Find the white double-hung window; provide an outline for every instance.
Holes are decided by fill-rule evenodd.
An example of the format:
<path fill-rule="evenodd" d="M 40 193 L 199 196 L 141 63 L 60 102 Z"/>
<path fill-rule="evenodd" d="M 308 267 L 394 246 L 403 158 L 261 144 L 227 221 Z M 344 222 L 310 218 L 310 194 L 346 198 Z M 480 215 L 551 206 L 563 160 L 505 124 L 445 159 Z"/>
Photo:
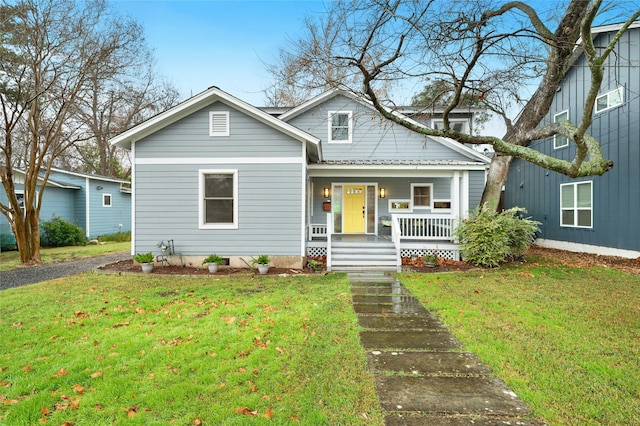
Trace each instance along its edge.
<path fill-rule="evenodd" d="M 237 170 L 199 170 L 199 227 L 202 229 L 238 229 L 238 199 Z"/>
<path fill-rule="evenodd" d="M 593 223 L 593 206 L 592 181 L 586 182 L 569 183 L 560 185 L 561 226 L 570 227 L 591 228 Z"/>
<path fill-rule="evenodd" d="M 330 111 L 328 119 L 329 125 L 329 143 L 351 143 L 352 135 L 352 111 Z"/>
<path fill-rule="evenodd" d="M 624 92 L 623 87 L 619 87 L 615 89 L 600 96 L 596 97 L 595 112 L 597 113 L 622 105 L 624 101 Z"/>

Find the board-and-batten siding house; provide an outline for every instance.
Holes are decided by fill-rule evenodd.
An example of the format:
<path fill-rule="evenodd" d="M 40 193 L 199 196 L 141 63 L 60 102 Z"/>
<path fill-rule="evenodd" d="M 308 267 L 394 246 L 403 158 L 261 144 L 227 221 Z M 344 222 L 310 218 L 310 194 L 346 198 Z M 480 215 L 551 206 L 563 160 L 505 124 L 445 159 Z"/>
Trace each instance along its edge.
<path fill-rule="evenodd" d="M 604 65 L 604 77 L 593 114 L 593 122 L 588 132 L 600 142 L 604 157 L 614 161 L 614 168 L 601 176 L 584 177 L 573 179 L 517 159 L 512 162 L 505 190 L 505 205 L 525 207 L 532 218 L 542 223 L 538 244 L 554 248 L 634 258 L 640 256 L 640 23 L 636 20 L 623 35 Z M 577 50 L 572 64 L 564 77 L 561 88 L 556 94 L 553 104 L 542 124 L 568 119 L 577 124 L 583 113 L 584 101 L 592 79 L 584 56 Z M 575 153 L 575 145 L 560 137 L 532 142 L 532 146 L 548 154 L 567 160 L 572 159 Z M 606 46 L 620 27 L 620 24 L 593 28 L 594 45 L 598 47 Z"/>
<path fill-rule="evenodd" d="M 302 267 L 306 256 L 326 256 L 328 269 L 369 266 L 399 269 L 401 256 L 437 251 L 440 256 L 455 258 L 460 254 L 451 232 L 456 220 L 479 204 L 489 160 L 483 155 L 449 139 L 421 136 L 383 119 L 370 104 L 353 95 L 337 91 L 328 92 L 286 112 L 257 108 L 213 87 L 175 107 L 117 136 L 111 142 L 131 150 L 133 162 L 133 234 L 132 253 L 151 251 L 158 255 L 160 241 L 173 240 L 175 251 L 186 264 L 198 265 L 205 255 L 213 253 L 229 258 L 231 266 L 246 266 L 252 257 L 267 253 L 275 266 Z"/>
<path fill-rule="evenodd" d="M 128 181 L 56 168 L 52 168 L 43 197 L 42 205 L 40 211 L 40 221 L 47 221 L 55 217 L 59 217 L 82 228 L 87 238 L 91 239 L 103 235 L 121 232 L 127 232 L 131 230 L 131 189 Z M 10 247 L 15 245 L 15 240 L 9 224 L 4 216 L 0 216 L 0 245 L 4 247 Z M 19 200 L 24 198 L 24 171 L 14 170 L 15 190 Z M 6 195 L 3 190 L 0 194 L 0 202 L 7 203 Z M 39 179 L 36 191 L 41 191 L 43 180 Z"/>

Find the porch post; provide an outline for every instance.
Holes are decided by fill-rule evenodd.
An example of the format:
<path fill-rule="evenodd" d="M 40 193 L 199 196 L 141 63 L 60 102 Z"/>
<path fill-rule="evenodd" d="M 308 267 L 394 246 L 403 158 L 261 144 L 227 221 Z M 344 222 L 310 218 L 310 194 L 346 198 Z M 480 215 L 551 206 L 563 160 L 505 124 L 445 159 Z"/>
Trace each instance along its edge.
<path fill-rule="evenodd" d="M 452 180 L 451 185 L 451 212 L 452 216 L 457 217 L 460 215 L 461 204 L 460 177 L 460 171 L 454 171 L 451 180 Z"/>
<path fill-rule="evenodd" d="M 461 206 L 460 217 L 465 218 L 468 216 L 470 207 L 469 204 L 469 172 L 465 170 L 462 173 L 462 181 L 461 202 Z"/>

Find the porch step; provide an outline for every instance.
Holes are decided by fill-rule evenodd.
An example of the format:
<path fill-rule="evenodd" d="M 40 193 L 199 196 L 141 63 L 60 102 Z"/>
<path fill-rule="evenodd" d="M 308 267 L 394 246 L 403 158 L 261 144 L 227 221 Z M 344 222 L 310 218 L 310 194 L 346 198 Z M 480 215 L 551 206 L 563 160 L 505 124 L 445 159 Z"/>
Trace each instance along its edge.
<path fill-rule="evenodd" d="M 349 272 L 365 270 L 386 271 L 395 271 L 397 267 L 396 251 L 392 242 L 351 242 L 337 241 L 332 243 L 332 270 L 337 271 L 345 271 Z"/>

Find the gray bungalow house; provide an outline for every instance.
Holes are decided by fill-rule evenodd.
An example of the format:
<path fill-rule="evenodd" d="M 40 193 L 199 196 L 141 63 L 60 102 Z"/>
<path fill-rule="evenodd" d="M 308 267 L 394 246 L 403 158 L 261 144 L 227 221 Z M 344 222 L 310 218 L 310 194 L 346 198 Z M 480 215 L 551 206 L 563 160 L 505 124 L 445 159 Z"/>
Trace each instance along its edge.
<path fill-rule="evenodd" d="M 525 207 L 532 218 L 543 223 L 537 244 L 561 249 L 634 258 L 640 256 L 640 55 L 640 21 L 636 21 L 622 37 L 604 65 L 604 79 L 596 102 L 590 134 L 600 141 L 605 158 L 614 160 L 614 168 L 601 176 L 572 179 L 517 159 L 512 162 L 505 190 L 505 203 L 507 207 L 515 205 Z M 543 124 L 568 119 L 575 123 L 583 113 L 584 99 L 591 79 L 585 59 L 581 51 L 576 51 L 572 65 L 564 77 L 563 83 Z M 562 137 L 532 142 L 542 152 L 569 160 L 575 155 L 575 146 Z M 606 46 L 620 27 L 620 24 L 592 28 L 595 46 Z"/>
<path fill-rule="evenodd" d="M 40 212 L 40 221 L 47 221 L 57 216 L 84 229 L 86 238 L 93 238 L 103 235 L 131 231 L 131 189 L 128 181 L 83 173 L 74 172 L 56 168 L 52 168 L 44 195 Z M 0 214 L 0 230 L 1 246 L 6 247 L 15 245 L 15 239 L 11 230 L 9 223 L 4 216 Z M 18 170 L 14 170 L 16 185 L 16 193 L 19 199 L 24 198 L 24 173 Z M 7 204 L 6 193 L 0 190 L 0 202 Z M 42 185 L 42 179 L 37 186 L 39 192 Z"/>
<path fill-rule="evenodd" d="M 397 270 L 401 265 L 401 257 L 437 251 L 440 257 L 458 258 L 459 249 L 452 234 L 456 221 L 477 205 L 483 190 L 489 158 L 450 139 L 418 135 L 386 120 L 366 101 L 346 92 L 330 91 L 292 109 L 260 109 L 213 87 L 115 137 L 111 142 L 131 150 L 133 162 L 133 233 L 132 254 L 151 251 L 160 255 L 160 242 L 172 240 L 175 254 L 172 260 L 196 265 L 210 252 L 228 258 L 232 266 L 245 266 L 252 257 L 267 253 L 275 266 L 302 267 L 306 256 L 326 256 L 329 270 L 369 267 Z"/>

